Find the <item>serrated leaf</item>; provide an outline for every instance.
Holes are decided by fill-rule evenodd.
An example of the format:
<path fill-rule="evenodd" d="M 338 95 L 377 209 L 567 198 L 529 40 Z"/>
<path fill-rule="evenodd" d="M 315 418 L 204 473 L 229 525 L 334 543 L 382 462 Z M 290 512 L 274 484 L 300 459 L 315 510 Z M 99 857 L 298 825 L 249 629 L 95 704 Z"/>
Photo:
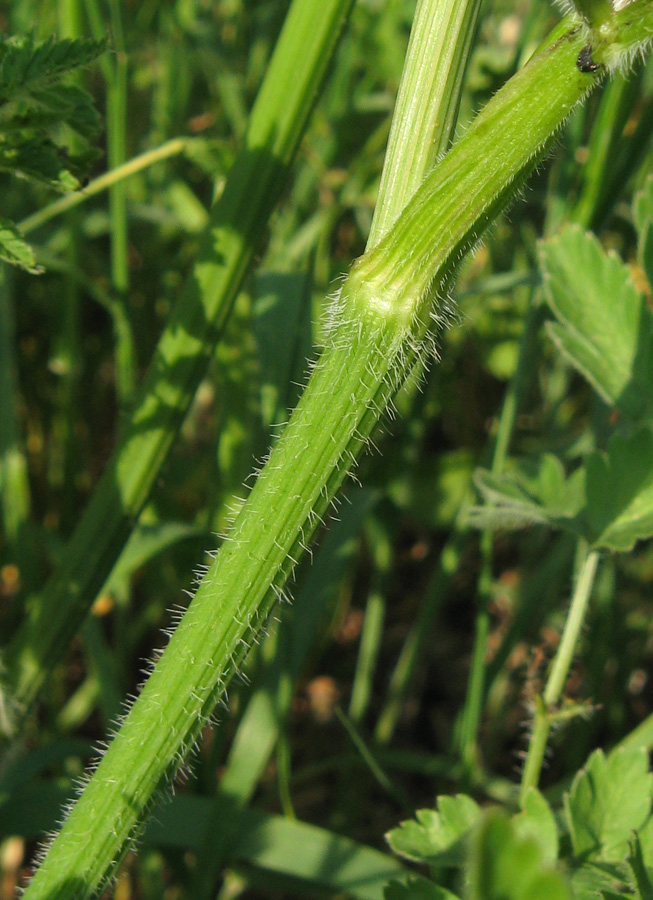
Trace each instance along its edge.
<path fill-rule="evenodd" d="M 63 150 L 56 146 L 48 137 L 34 136 L 21 143 L 10 144 L 6 141 L 0 141 L 0 170 L 4 170 L 47 185 L 61 191 L 70 191 L 79 188 L 79 182 L 69 169 L 70 161 Z"/>
<path fill-rule="evenodd" d="M 445 889 L 423 878 L 410 877 L 405 885 L 394 880 L 384 888 L 384 900 L 460 900 L 457 896 Z"/>
<path fill-rule="evenodd" d="M 13 223 L 8 220 L 0 220 L 0 259 L 34 274 L 40 274 L 43 270 L 37 265 L 33 249 L 24 239 Z"/>
<path fill-rule="evenodd" d="M 629 838 L 643 826 L 650 812 L 653 778 L 649 772 L 648 754 L 644 748 L 621 748 L 606 758 L 601 750 L 595 751 L 575 777 L 569 793 L 565 795 L 565 809 L 574 855 L 582 860 L 596 860 L 622 862 L 627 858 Z"/>
<path fill-rule="evenodd" d="M 640 420 L 653 406 L 653 317 L 647 307 L 644 296 L 637 290 L 627 268 L 616 254 L 604 252 L 597 238 L 573 224 L 565 228 L 559 234 L 540 245 L 540 260 L 547 300 L 558 321 L 547 325 L 548 332 L 558 348 L 592 385 L 607 403 L 616 407 L 631 420 Z"/>
<path fill-rule="evenodd" d="M 402 822 L 399 826 L 386 834 L 386 839 L 394 853 L 413 861 L 448 866 L 461 864 L 463 857 L 463 842 L 480 813 L 480 807 L 467 795 L 439 796 L 436 809 L 423 809 L 416 812 L 415 819 Z"/>
<path fill-rule="evenodd" d="M 590 531 L 589 536 L 595 548 L 605 548 L 615 551 L 629 551 L 637 540 L 645 539 L 653 535 L 653 435 L 649 429 L 642 429 L 629 436 L 614 435 L 608 443 L 607 453 L 597 452 L 591 455 L 586 462 L 586 518 Z"/>
<path fill-rule="evenodd" d="M 105 46 L 104 41 L 97 41 L 90 39 L 65 39 L 59 40 L 53 37 L 41 43 L 35 43 L 31 37 L 13 37 L 9 39 L 0 40 L 0 101 L 13 100 L 17 89 L 27 89 L 36 84 L 49 82 L 68 72 L 92 62 L 103 52 Z"/>
<path fill-rule="evenodd" d="M 470 893 L 471 900 L 571 900 L 570 891 L 561 872 L 555 869 L 545 855 L 539 842 L 531 838 L 522 836 L 516 826 L 499 811 L 487 815 L 478 830 L 472 845 L 469 861 Z"/>
<path fill-rule="evenodd" d="M 542 850 L 543 858 L 553 862 L 558 858 L 559 843 L 555 818 L 549 804 L 538 790 L 532 787 L 527 792 L 522 812 L 511 819 L 518 833 L 523 838 L 529 838 L 538 841 Z"/>
<path fill-rule="evenodd" d="M 508 528 L 517 528 L 535 524 L 564 527 L 573 532 L 578 531 L 575 519 L 584 504 L 584 470 L 580 468 L 567 478 L 561 462 L 554 455 L 546 454 L 534 461 L 522 462 L 500 476 L 495 476 L 484 470 L 477 470 L 473 479 L 485 502 L 485 506 L 473 508 L 469 514 L 469 521 L 477 527 Z"/>

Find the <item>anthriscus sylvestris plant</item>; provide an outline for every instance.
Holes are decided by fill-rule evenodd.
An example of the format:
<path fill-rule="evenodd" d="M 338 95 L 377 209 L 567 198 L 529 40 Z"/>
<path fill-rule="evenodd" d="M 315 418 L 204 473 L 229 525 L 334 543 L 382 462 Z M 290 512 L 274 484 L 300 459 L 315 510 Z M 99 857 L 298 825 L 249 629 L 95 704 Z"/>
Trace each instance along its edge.
<path fill-rule="evenodd" d="M 653 2 L 634 0 L 597 23 L 587 14 L 566 17 L 532 58 L 492 100 L 419 185 L 397 218 L 392 216 L 351 269 L 334 302 L 325 350 L 315 365 L 302 396 L 225 541 L 139 695 L 58 834 L 24 895 L 29 900 L 68 900 L 94 897 L 137 835 L 157 793 L 174 777 L 279 599 L 299 558 L 327 513 L 337 491 L 365 447 L 377 423 L 410 371 L 427 365 L 432 353 L 433 335 L 448 318 L 448 287 L 464 254 L 473 247 L 494 217 L 514 199 L 575 106 L 611 71 L 628 65 L 647 48 L 653 36 Z"/>

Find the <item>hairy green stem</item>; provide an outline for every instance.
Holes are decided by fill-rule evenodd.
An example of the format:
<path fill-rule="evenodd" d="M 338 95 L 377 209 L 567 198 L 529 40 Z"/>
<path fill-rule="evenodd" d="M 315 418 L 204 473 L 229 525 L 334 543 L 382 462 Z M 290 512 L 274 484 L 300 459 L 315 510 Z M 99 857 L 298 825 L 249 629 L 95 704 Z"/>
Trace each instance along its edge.
<path fill-rule="evenodd" d="M 579 26 L 567 19 L 554 33 L 542 52 L 532 59 L 488 105 L 460 141 L 426 179 L 386 237 L 354 265 L 340 295 L 328 344 L 286 429 L 275 446 L 233 528 L 138 698 L 27 890 L 25 900 L 78 900 L 92 896 L 136 833 L 155 796 L 181 764 L 277 600 L 302 551 L 404 375 L 416 363 L 431 312 L 437 319 L 444 314 L 437 291 L 495 214 L 511 200 L 571 110 L 600 79 L 600 72 L 581 72 L 576 63 L 587 37 Z M 632 42 L 653 35 L 653 12 L 649 3 L 637 1 L 628 9 L 642 12 L 624 21 L 613 37 L 627 53 Z"/>
<path fill-rule="evenodd" d="M 559 701 L 566 682 L 573 657 L 585 619 L 598 562 L 598 552 L 592 551 L 587 554 L 574 593 L 560 644 L 557 651 L 545 689 L 541 697 L 537 699 L 532 733 L 521 782 L 520 799 L 523 805 L 529 788 L 537 786 L 545 755 L 548 738 L 556 716 L 555 708 Z"/>
<path fill-rule="evenodd" d="M 428 169 L 450 146 L 456 125 L 463 80 L 481 4 L 478 0 L 444 0 L 435 3 L 430 0 L 419 0 L 417 7 L 395 109 L 379 190 L 379 195 L 368 239 L 368 249 L 374 246 L 389 229 L 421 183 Z"/>

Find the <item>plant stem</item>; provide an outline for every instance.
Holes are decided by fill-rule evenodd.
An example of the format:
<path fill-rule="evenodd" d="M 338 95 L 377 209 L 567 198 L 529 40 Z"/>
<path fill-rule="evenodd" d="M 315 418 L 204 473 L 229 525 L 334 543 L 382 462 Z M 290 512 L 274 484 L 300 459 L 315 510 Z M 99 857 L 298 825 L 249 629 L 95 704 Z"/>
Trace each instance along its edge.
<path fill-rule="evenodd" d="M 591 551 L 587 555 L 577 582 L 560 644 L 557 651 L 543 695 L 537 700 L 532 734 L 521 783 L 520 800 L 523 806 L 529 788 L 537 786 L 552 725 L 555 720 L 555 708 L 559 701 L 566 682 L 577 643 L 584 623 L 596 571 L 599 556 L 597 551 Z"/>
<path fill-rule="evenodd" d="M 556 29 L 545 48 L 498 93 L 457 144 L 426 179 L 386 237 L 353 266 L 338 301 L 327 346 L 286 429 L 280 437 L 232 529 L 150 677 L 24 895 L 27 900 L 86 900 L 97 890 L 138 831 L 157 794 L 178 769 L 276 603 L 302 552 L 396 389 L 419 356 L 431 311 L 437 319 L 444 312 L 436 293 L 495 214 L 514 196 L 571 110 L 600 79 L 599 73 L 582 73 L 575 63 L 585 44 L 585 33 L 569 18 Z M 615 37 L 627 51 L 628 35 L 647 38 L 653 34 L 652 9 L 647 31 L 629 19 Z M 296 74 L 288 72 L 288 88 Z"/>
<path fill-rule="evenodd" d="M 478 0 L 418 0 L 392 123 L 376 206 L 367 245 L 368 249 L 374 246 L 388 230 L 411 198 L 435 160 L 446 152 L 452 141 L 457 119 L 463 80 L 481 4 Z"/>
<path fill-rule="evenodd" d="M 478 736 L 485 693 L 487 644 L 490 630 L 490 618 L 489 605 L 492 589 L 492 561 L 494 544 L 493 533 L 490 529 L 484 529 L 480 540 L 481 566 L 477 586 L 477 607 L 474 644 L 468 687 L 462 715 L 459 740 L 460 756 L 465 774 L 473 783 L 478 775 Z M 504 467 L 526 377 L 532 359 L 533 339 L 540 322 L 540 316 L 531 294 L 529 305 L 521 340 L 517 368 L 506 393 L 501 411 L 492 458 L 491 471 L 493 475 L 499 475 Z"/>
<path fill-rule="evenodd" d="M 93 180 L 81 190 L 65 195 L 22 220 L 18 226 L 22 233 L 26 235 L 41 227 L 54 218 L 84 203 L 92 197 L 110 188 L 117 183 L 163 160 L 182 153 L 192 143 L 192 139 L 182 137 L 173 139 L 152 150 L 144 152 Z"/>

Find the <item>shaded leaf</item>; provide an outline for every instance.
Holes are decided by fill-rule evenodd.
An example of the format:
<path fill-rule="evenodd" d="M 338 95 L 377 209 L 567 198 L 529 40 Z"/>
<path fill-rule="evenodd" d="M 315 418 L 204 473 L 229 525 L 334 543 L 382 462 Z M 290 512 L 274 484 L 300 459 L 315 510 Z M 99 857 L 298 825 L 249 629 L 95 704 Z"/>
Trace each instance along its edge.
<path fill-rule="evenodd" d="M 588 536 L 596 547 L 602 547 L 615 551 L 626 551 L 631 549 L 637 540 L 648 538 L 653 535 L 653 435 L 649 429 L 642 429 L 629 436 L 614 435 L 608 445 L 607 453 L 597 452 L 589 457 L 586 464 L 586 517 L 590 532 Z"/>
<path fill-rule="evenodd" d="M 634 885 L 627 866 L 623 864 L 595 863 L 585 864 L 573 871 L 571 878 L 575 900 L 633 900 L 633 889 Z"/>
<path fill-rule="evenodd" d="M 535 524 L 565 527 L 572 531 L 578 531 L 575 519 L 583 505 L 584 495 L 584 472 L 582 467 L 566 478 L 562 463 L 554 455 L 546 454 L 534 461 L 522 462 L 500 476 L 495 476 L 485 470 L 477 470 L 474 480 L 485 502 L 485 506 L 472 508 L 468 517 L 476 527 L 517 528 Z"/>
<path fill-rule="evenodd" d="M 644 296 L 635 287 L 629 271 L 615 253 L 605 253 L 595 237 L 575 225 L 567 227 L 557 235 L 540 245 L 540 260 L 547 300 L 558 321 L 548 325 L 548 332 L 558 348 L 592 385 L 608 404 L 615 406 L 632 420 L 638 420 L 653 408 L 653 317 L 647 307 Z"/>
<path fill-rule="evenodd" d="M 103 51 L 105 46 L 104 41 L 97 41 L 90 39 L 65 39 L 59 40 L 53 37 L 41 43 L 36 43 L 31 37 L 25 36 L 0 40 L 0 102 L 15 99 L 17 89 L 28 89 L 35 85 L 50 82 L 65 73 L 94 61 Z"/>
<path fill-rule="evenodd" d="M 386 886 L 384 893 L 384 900 L 459 900 L 454 894 L 430 881 L 423 878 L 414 877 L 408 879 L 406 884 L 395 881 Z"/>

